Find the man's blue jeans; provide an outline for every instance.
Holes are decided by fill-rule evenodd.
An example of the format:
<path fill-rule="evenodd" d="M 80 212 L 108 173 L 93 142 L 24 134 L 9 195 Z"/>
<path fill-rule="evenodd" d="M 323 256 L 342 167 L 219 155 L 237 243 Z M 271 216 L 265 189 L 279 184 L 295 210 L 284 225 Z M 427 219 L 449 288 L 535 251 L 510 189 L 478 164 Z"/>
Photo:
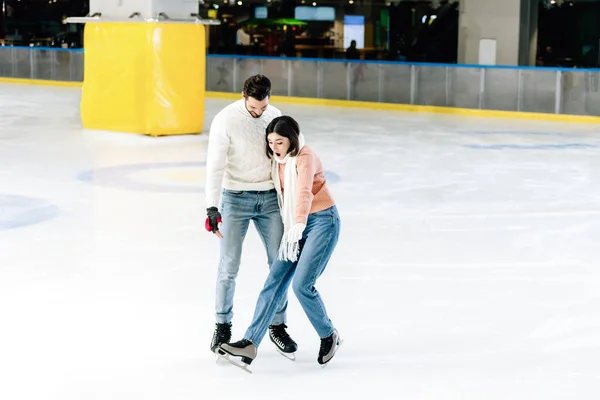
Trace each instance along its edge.
<path fill-rule="evenodd" d="M 216 323 L 231 322 L 233 317 L 233 301 L 235 290 L 235 280 L 238 274 L 242 251 L 242 245 L 246 235 L 250 221 L 253 221 L 266 250 L 269 268 L 277 257 L 278 250 L 283 233 L 283 226 L 275 189 L 268 191 L 238 191 L 224 190 L 221 209 L 222 223 L 220 229 L 223 238 L 220 242 L 220 257 L 216 290 Z M 276 311 L 272 324 L 281 324 L 286 322 L 287 295 L 283 295 Z"/>
<path fill-rule="evenodd" d="M 340 218 L 336 207 L 333 206 L 325 210 L 309 214 L 306 228 L 300 241 L 300 255 L 296 262 L 277 260 L 272 265 L 267 279 L 258 299 L 252 323 L 247 330 L 244 337 L 258 346 L 264 337 L 281 300 L 286 298 L 287 290 L 293 278 L 292 287 L 301 305 L 320 338 L 328 337 L 333 333 L 334 327 L 326 312 L 325 306 L 315 286 L 316 281 L 324 271 L 337 243 L 340 231 Z"/>

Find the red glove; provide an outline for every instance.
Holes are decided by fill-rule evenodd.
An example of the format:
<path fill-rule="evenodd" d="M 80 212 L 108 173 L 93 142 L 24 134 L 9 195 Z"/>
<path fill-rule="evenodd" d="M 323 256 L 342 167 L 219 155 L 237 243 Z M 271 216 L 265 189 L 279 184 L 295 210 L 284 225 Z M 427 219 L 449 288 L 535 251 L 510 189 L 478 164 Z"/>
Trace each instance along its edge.
<path fill-rule="evenodd" d="M 211 207 L 207 209 L 207 217 L 205 223 L 205 227 L 207 231 L 214 233 L 219 230 L 218 225 L 218 224 L 222 222 L 222 220 L 221 215 L 216 207 Z"/>

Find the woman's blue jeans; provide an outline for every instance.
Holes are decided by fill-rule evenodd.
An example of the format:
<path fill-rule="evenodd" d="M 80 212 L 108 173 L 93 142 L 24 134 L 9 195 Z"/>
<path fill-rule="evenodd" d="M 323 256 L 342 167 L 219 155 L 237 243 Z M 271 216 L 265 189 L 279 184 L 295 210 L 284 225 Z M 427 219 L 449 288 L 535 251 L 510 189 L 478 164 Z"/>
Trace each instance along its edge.
<path fill-rule="evenodd" d="M 328 337 L 333 333 L 334 327 L 327 314 L 325 306 L 315 286 L 316 281 L 324 271 L 338 241 L 340 230 L 340 218 L 335 205 L 325 210 L 309 214 L 306 227 L 300 242 L 300 253 L 297 262 L 284 261 L 277 259 L 272 265 L 267 279 L 258 299 L 252 323 L 247 330 L 244 337 L 258 346 L 266 333 L 269 325 L 277 323 L 272 321 L 275 315 L 279 304 L 284 298 L 290 283 L 303 309 L 320 338 Z"/>

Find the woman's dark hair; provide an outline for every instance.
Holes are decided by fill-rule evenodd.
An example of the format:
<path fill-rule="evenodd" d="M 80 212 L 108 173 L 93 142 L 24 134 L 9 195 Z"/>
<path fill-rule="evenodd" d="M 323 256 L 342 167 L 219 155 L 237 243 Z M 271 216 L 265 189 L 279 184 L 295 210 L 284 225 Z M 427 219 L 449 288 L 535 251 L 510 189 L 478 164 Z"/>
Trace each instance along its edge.
<path fill-rule="evenodd" d="M 299 139 L 300 129 L 298 124 L 291 116 L 281 116 L 273 119 L 267 127 L 265 136 L 266 144 L 266 151 L 267 157 L 271 158 L 274 154 L 269 145 L 268 135 L 271 133 L 275 133 L 281 136 L 288 138 L 290 141 L 290 145 L 288 152 L 293 157 L 297 156 L 299 151 Z"/>
<path fill-rule="evenodd" d="M 245 81 L 243 89 L 243 93 L 245 97 L 252 97 L 257 100 L 261 101 L 270 96 L 271 86 L 271 82 L 266 76 L 262 75 L 254 75 L 249 78 Z"/>

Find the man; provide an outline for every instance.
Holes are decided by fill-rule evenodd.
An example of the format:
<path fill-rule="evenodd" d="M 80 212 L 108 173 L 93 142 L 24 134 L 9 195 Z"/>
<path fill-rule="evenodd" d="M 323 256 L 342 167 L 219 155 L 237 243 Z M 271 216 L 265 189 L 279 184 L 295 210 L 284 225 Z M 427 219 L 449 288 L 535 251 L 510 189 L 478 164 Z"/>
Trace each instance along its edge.
<path fill-rule="evenodd" d="M 230 341 L 235 281 L 239 270 L 243 243 L 250 221 L 254 223 L 266 250 L 269 268 L 276 258 L 283 233 L 283 226 L 276 192 L 271 176 L 271 162 L 265 153 L 266 141 L 266 128 L 273 118 L 281 116 L 281 111 L 269 104 L 271 81 L 263 75 L 255 75 L 245 81 L 241 99 L 227 106 L 217 114 L 211 124 L 206 167 L 206 201 L 207 211 L 206 228 L 220 238 L 220 255 L 216 291 L 216 326 L 211 345 L 211 351 L 215 352 L 219 345 Z M 285 331 L 287 300 L 285 295 L 269 328 L 269 336 L 283 355 L 294 353 L 298 346 Z"/>

